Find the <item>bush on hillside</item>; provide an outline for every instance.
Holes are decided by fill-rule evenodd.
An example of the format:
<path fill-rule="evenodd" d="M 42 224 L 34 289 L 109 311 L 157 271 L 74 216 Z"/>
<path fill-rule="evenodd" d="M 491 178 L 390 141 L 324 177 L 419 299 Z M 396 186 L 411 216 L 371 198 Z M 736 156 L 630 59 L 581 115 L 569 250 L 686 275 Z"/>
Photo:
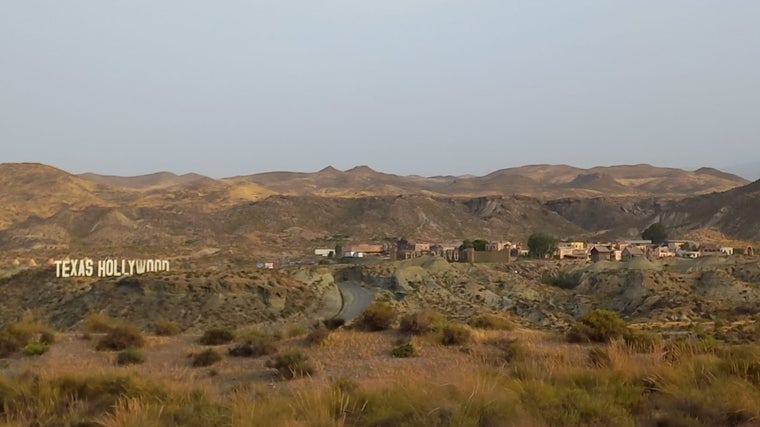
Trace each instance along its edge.
<path fill-rule="evenodd" d="M 200 343 L 204 345 L 220 345 L 229 343 L 235 339 L 235 332 L 229 329 L 225 328 L 211 328 L 213 329 L 206 330 L 203 335 L 200 339 Z"/>
<path fill-rule="evenodd" d="M 607 342 L 613 339 L 623 338 L 629 335 L 630 331 L 625 321 L 619 317 L 617 313 L 609 310 L 598 309 L 590 311 L 578 320 L 568 333 L 567 337 L 570 342 Z"/>
<path fill-rule="evenodd" d="M 37 356 L 41 355 L 45 353 L 49 350 L 49 345 L 44 343 L 38 342 L 29 342 L 23 349 L 24 353 L 29 356 Z"/>
<path fill-rule="evenodd" d="M 499 330 L 510 330 L 514 329 L 514 325 L 507 318 L 492 314 L 483 314 L 472 317 L 469 322 L 472 327 L 480 329 Z"/>
<path fill-rule="evenodd" d="M 155 334 L 158 336 L 171 336 L 178 335 L 181 331 L 181 329 L 177 323 L 172 321 L 159 321 L 155 326 Z"/>
<path fill-rule="evenodd" d="M 375 302 L 371 304 L 357 320 L 357 326 L 362 329 L 369 331 L 379 331 L 389 329 L 395 320 L 397 315 L 394 308 L 390 304 L 379 302 Z"/>
<path fill-rule="evenodd" d="M 397 358 L 401 358 L 418 357 L 419 353 L 416 347 L 411 343 L 404 343 L 392 349 L 392 356 Z"/>
<path fill-rule="evenodd" d="M 277 352 L 277 347 L 272 340 L 259 337 L 258 338 L 254 337 L 236 345 L 228 349 L 228 355 L 236 357 L 258 357 L 273 354 Z"/>
<path fill-rule="evenodd" d="M 132 326 L 124 325 L 115 327 L 103 337 L 99 341 L 96 346 L 96 349 L 102 351 L 118 351 L 126 349 L 130 347 L 138 348 L 143 346 L 145 341 L 139 329 Z"/>
<path fill-rule="evenodd" d="M 453 323 L 447 323 L 442 326 L 441 331 L 442 336 L 441 339 L 442 344 L 449 346 L 450 345 L 462 345 L 466 344 L 470 341 L 472 333 L 471 330 L 464 325 Z"/>
<path fill-rule="evenodd" d="M 399 329 L 402 332 L 410 334 L 419 335 L 430 332 L 434 327 L 437 324 L 444 320 L 443 316 L 439 313 L 432 310 L 422 310 L 417 312 L 408 314 L 401 318 Z"/>
<path fill-rule="evenodd" d="M 103 313 L 92 313 L 86 317 L 82 323 L 82 331 L 88 333 L 108 333 L 120 323 L 118 321 Z"/>
<path fill-rule="evenodd" d="M 34 352 L 41 351 L 43 352 L 48 350 L 41 350 L 43 346 L 47 347 L 55 342 L 55 336 L 53 331 L 47 326 L 39 323 L 27 322 L 16 322 L 3 325 L 0 329 L 0 358 L 4 358 L 23 349 L 29 345 L 34 344 L 29 348 L 30 354 L 43 354 Z"/>
<path fill-rule="evenodd" d="M 282 378 L 290 380 L 307 376 L 311 376 L 315 371 L 314 367 L 308 362 L 308 356 L 299 350 L 291 350 L 291 351 L 281 354 L 275 356 L 266 362 L 265 366 L 276 370 Z"/>
<path fill-rule="evenodd" d="M 222 360 L 222 356 L 216 351 L 212 349 L 208 349 L 193 355 L 192 366 L 195 367 L 205 367 L 210 366 L 219 362 Z"/>
<path fill-rule="evenodd" d="M 117 359 L 116 361 L 117 365 L 122 366 L 137 364 L 142 364 L 145 360 L 143 355 L 138 349 L 134 348 L 128 348 L 118 353 Z"/>

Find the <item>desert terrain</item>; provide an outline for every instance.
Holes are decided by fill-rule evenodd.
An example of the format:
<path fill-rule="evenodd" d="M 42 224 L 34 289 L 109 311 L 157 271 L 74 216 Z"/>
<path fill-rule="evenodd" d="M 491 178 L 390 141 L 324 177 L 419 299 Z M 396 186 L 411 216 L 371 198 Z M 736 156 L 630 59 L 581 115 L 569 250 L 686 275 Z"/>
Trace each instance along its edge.
<path fill-rule="evenodd" d="M 654 223 L 663 224 L 671 238 L 711 242 L 737 248 L 755 247 L 760 238 L 758 184 L 707 167 L 693 171 L 642 165 L 590 168 L 544 165 L 500 170 L 484 176 L 440 177 L 396 176 L 360 166 L 343 172 L 330 167 L 313 173 L 275 172 L 220 179 L 164 172 L 138 177 L 74 174 L 41 164 L 2 164 L 0 206 L 0 327 L 2 421 L 8 425 L 243 425 L 471 425 L 475 426 L 528 425 L 756 425 L 760 415 L 760 349 L 756 322 L 760 304 L 760 259 L 754 255 L 604 261 L 545 259 L 515 256 L 505 263 L 462 263 L 431 255 L 393 261 L 386 255 L 357 258 L 315 256 L 314 250 L 367 242 L 393 245 L 397 240 L 450 242 L 470 239 L 525 241 L 539 230 L 562 240 L 598 241 L 641 238 L 642 230 Z M 55 261 L 75 259 L 160 259 L 170 261 L 170 270 L 117 277 L 58 277 Z"/>

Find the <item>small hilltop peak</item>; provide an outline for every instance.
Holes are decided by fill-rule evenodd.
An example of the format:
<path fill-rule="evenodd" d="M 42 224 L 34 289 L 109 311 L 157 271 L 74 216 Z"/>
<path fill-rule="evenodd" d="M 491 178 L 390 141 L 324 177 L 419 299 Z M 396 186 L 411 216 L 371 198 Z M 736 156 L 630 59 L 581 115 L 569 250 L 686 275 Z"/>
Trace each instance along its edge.
<path fill-rule="evenodd" d="M 323 174 L 329 174 L 340 173 L 342 172 L 331 165 L 328 165 L 328 166 L 318 171 L 318 173 Z"/>
<path fill-rule="evenodd" d="M 352 168 L 346 171 L 348 173 L 354 174 L 358 174 L 377 173 L 373 169 L 366 165 L 360 165 Z"/>

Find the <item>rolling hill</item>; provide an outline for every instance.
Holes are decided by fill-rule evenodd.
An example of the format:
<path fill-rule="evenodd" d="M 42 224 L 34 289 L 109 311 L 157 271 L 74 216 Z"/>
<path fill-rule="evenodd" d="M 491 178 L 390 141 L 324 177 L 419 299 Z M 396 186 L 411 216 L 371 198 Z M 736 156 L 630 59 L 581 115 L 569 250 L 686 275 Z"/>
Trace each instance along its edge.
<path fill-rule="evenodd" d="M 562 165 L 537 165 L 499 170 L 485 176 L 435 177 L 404 176 L 382 173 L 363 165 L 344 171 L 329 167 L 314 173 L 275 172 L 222 179 L 215 179 L 195 174 L 177 175 L 167 172 L 134 177 L 119 177 L 90 174 L 74 175 L 42 164 L 1 164 L 0 184 L 5 188 L 0 197 L 0 248 L 19 250 L 50 247 L 91 248 L 167 248 L 241 245 L 268 253 L 300 253 L 315 245 L 334 244 L 332 236 L 349 236 L 354 239 L 381 240 L 400 237 L 429 240 L 472 238 L 524 240 L 532 231 L 543 230 L 560 237 L 635 236 L 648 224 L 660 219 L 675 232 L 712 228 L 737 239 L 760 239 L 760 229 L 753 213 L 758 211 L 757 183 L 746 185 L 746 180 L 707 167 L 693 172 L 643 165 L 602 167 L 583 169 Z"/>
<path fill-rule="evenodd" d="M 672 168 L 661 168 L 643 164 L 630 166 L 614 166 L 583 169 L 565 165 L 533 165 L 499 170 L 483 176 L 440 176 L 436 177 L 402 176 L 378 172 L 366 166 L 356 167 L 343 172 L 331 167 L 312 173 L 274 172 L 229 178 L 224 180 L 233 184 L 254 183 L 284 195 L 313 195 L 343 197 L 350 197 L 371 195 L 430 194 L 457 196 L 506 195 L 517 194 L 540 198 L 546 200 L 567 197 L 626 196 L 679 198 L 725 190 L 747 184 L 747 179 L 712 169 L 703 168 L 693 172 Z"/>

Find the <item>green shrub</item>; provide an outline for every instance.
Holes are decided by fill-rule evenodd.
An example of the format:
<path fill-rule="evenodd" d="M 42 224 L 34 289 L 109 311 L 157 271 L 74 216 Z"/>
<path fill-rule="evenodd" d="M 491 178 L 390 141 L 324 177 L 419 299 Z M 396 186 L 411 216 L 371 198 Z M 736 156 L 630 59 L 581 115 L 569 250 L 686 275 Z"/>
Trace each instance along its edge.
<path fill-rule="evenodd" d="M 417 312 L 408 314 L 401 318 L 400 323 L 399 330 L 405 333 L 419 335 L 424 334 L 431 331 L 436 324 L 442 322 L 444 319 L 441 314 L 432 310 L 422 310 Z"/>
<path fill-rule="evenodd" d="M 155 326 L 155 334 L 159 336 L 171 336 L 178 335 L 181 331 L 180 327 L 176 322 L 170 321 L 159 321 Z"/>
<path fill-rule="evenodd" d="M 32 356 L 37 356 L 41 355 L 45 353 L 49 350 L 49 345 L 44 343 L 38 342 L 30 342 L 23 348 L 23 352 L 27 355 Z"/>
<path fill-rule="evenodd" d="M 419 353 L 416 347 L 411 343 L 406 343 L 398 346 L 393 349 L 391 353 L 393 357 L 402 358 L 417 357 Z"/>
<path fill-rule="evenodd" d="M 315 371 L 312 365 L 308 363 L 308 356 L 299 350 L 290 350 L 292 351 L 277 355 L 265 363 L 265 367 L 277 370 L 280 376 L 285 379 L 294 379 L 312 375 Z"/>
<path fill-rule="evenodd" d="M 464 325 L 453 323 L 447 323 L 442 326 L 441 331 L 442 336 L 441 339 L 442 344 L 447 345 L 463 345 L 468 343 L 471 338 L 471 330 Z"/>
<path fill-rule="evenodd" d="M 631 333 L 624 320 L 619 317 L 617 313 L 609 310 L 596 309 L 590 311 L 578 320 L 568 333 L 567 337 L 570 342 L 606 342 L 612 339 L 623 338 Z"/>
<path fill-rule="evenodd" d="M 389 329 L 392 325 L 396 318 L 396 313 L 394 308 L 389 304 L 381 302 L 375 302 L 371 304 L 357 320 L 357 326 L 362 329 L 369 331 L 379 331 Z"/>
<path fill-rule="evenodd" d="M 118 351 L 133 347 L 138 348 L 143 346 L 145 341 L 140 331 L 136 327 L 125 325 L 116 326 L 103 337 L 99 341 L 96 346 L 96 349 L 102 351 Z"/>
<path fill-rule="evenodd" d="M 208 349 L 193 355 L 192 366 L 195 367 L 205 367 L 210 366 L 219 362 L 222 360 L 222 356 L 216 351 L 212 349 Z"/>
<path fill-rule="evenodd" d="M 0 329 L 0 358 L 6 357 L 23 349 L 26 351 L 25 347 L 30 344 L 35 344 L 28 350 L 32 352 L 39 351 L 45 352 L 41 350 L 40 343 L 49 346 L 55 342 L 55 337 L 53 332 L 48 326 L 37 323 L 17 322 L 3 325 Z M 37 355 L 43 353 L 33 353 Z"/>
<path fill-rule="evenodd" d="M 130 347 L 118 353 L 117 360 L 117 365 L 122 366 L 137 364 L 142 364 L 145 360 L 143 355 L 138 349 Z"/>
<path fill-rule="evenodd" d="M 258 357 L 273 354 L 277 352 L 277 348 L 272 340 L 261 338 L 252 338 L 236 345 L 228 349 L 229 356 L 240 357 Z"/>
<path fill-rule="evenodd" d="M 325 327 L 320 325 L 308 334 L 305 339 L 305 343 L 308 345 L 320 345 L 326 341 L 330 334 L 330 330 Z"/>
<path fill-rule="evenodd" d="M 200 343 L 204 345 L 220 345 L 228 343 L 235 339 L 235 332 L 229 329 L 225 328 L 214 328 L 205 331 L 203 335 L 200 339 Z"/>
<path fill-rule="evenodd" d="M 514 325 L 507 318 L 492 314 L 481 314 L 471 318 L 469 324 L 473 327 L 481 329 L 498 330 L 510 330 L 514 329 Z"/>

